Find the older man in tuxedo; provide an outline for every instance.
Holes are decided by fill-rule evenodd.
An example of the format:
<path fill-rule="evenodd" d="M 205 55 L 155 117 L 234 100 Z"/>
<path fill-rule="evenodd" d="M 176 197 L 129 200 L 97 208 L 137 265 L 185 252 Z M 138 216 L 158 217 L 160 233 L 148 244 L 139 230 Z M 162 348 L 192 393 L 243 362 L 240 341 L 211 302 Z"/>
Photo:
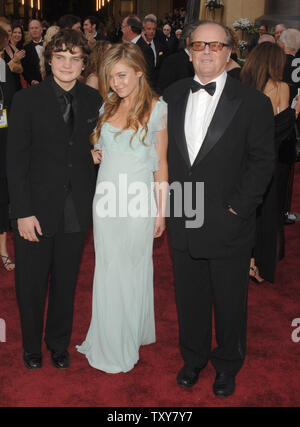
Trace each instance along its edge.
<path fill-rule="evenodd" d="M 234 42 L 227 28 L 214 22 L 202 21 L 191 36 L 191 58 L 195 71 L 195 77 L 176 82 L 165 91 L 164 98 L 168 105 L 169 148 L 168 152 L 169 174 L 171 187 L 170 196 L 170 216 L 168 226 L 173 253 L 176 296 L 178 312 L 180 347 L 184 364 L 177 377 L 178 385 L 189 388 L 197 383 L 200 372 L 210 360 L 216 371 L 216 378 L 212 389 L 217 396 L 229 396 L 235 391 L 235 377 L 243 365 L 246 351 L 247 294 L 250 259 L 254 238 L 256 208 L 261 203 L 264 193 L 271 178 L 275 160 L 274 139 L 274 120 L 272 107 L 268 98 L 254 89 L 248 88 L 226 74 L 225 70 Z M 216 348 L 211 352 L 213 303 L 214 304 Z M 177 198 L 176 188 L 181 184 L 183 194 Z M 201 189 L 199 183 L 204 183 L 204 193 Z M 178 214 L 180 206 L 183 215 Z"/>
<path fill-rule="evenodd" d="M 40 83 L 42 79 L 40 67 L 40 61 L 42 53 L 43 47 L 43 40 L 42 33 L 43 31 L 41 22 L 38 20 L 32 20 L 29 24 L 28 28 L 32 41 L 25 46 L 26 55 L 22 62 L 23 68 L 23 75 L 25 79 L 29 85 L 34 85 Z"/>

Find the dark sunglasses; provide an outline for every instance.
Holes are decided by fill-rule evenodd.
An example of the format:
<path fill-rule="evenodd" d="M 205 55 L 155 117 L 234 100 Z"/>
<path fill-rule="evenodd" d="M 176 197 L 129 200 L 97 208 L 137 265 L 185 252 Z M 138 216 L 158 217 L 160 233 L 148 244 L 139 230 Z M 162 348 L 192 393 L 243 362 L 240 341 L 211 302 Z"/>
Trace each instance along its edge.
<path fill-rule="evenodd" d="M 224 46 L 229 47 L 230 45 L 228 44 L 216 41 L 209 42 L 201 41 L 196 41 L 191 43 L 192 49 L 195 51 L 202 51 L 205 49 L 206 45 L 208 45 L 210 50 L 215 52 L 220 51 L 222 50 Z"/>

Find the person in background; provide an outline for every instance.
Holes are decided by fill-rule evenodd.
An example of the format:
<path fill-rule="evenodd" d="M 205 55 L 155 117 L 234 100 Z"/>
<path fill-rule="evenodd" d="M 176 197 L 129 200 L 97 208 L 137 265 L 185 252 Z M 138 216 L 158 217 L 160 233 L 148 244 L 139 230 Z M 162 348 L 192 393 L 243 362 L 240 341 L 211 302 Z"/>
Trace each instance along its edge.
<path fill-rule="evenodd" d="M 300 89 L 299 70 L 299 61 L 297 58 L 297 52 L 300 48 L 300 32 L 296 29 L 290 28 L 282 32 L 278 41 L 278 43 L 284 50 L 286 57 L 286 61 L 283 76 L 283 81 L 289 85 L 290 91 L 290 105 Z M 295 225 L 296 215 L 290 212 L 291 208 L 292 194 L 294 178 L 294 164 L 296 159 L 295 154 L 296 150 L 294 142 L 291 144 L 286 144 L 282 148 L 280 154 L 281 161 L 288 165 L 290 170 L 289 174 L 287 194 L 285 208 L 285 225 Z M 298 119 L 296 124 L 298 136 L 299 134 L 300 124 Z"/>
<path fill-rule="evenodd" d="M 0 26 L 8 33 L 9 37 L 7 44 L 4 50 L 3 58 L 8 65 L 15 79 L 17 91 L 22 88 L 21 83 L 20 76 L 23 71 L 23 68 L 21 62 L 25 55 L 25 50 L 19 50 L 13 46 L 10 42 L 12 34 L 12 28 L 10 22 L 0 21 Z"/>
<path fill-rule="evenodd" d="M 39 84 L 42 80 L 40 69 L 40 62 L 42 54 L 43 46 L 43 42 L 42 33 L 43 31 L 41 22 L 35 19 L 30 22 L 28 27 L 29 33 L 32 39 L 30 43 L 25 46 L 25 52 L 26 54 L 22 62 L 23 68 L 23 75 L 29 86 Z"/>
<path fill-rule="evenodd" d="M 248 48 L 249 52 L 258 44 L 258 41 L 259 39 L 262 35 L 267 33 L 267 27 L 265 24 L 261 24 L 258 30 L 258 33 L 254 36 L 252 38 L 249 43 L 249 44 Z"/>
<path fill-rule="evenodd" d="M 291 29 L 284 30 L 281 34 L 278 43 L 284 51 L 286 56 L 286 62 L 284 70 L 283 79 L 290 87 L 290 104 L 297 94 L 300 87 L 300 83 L 299 79 L 294 79 L 293 74 L 297 75 L 297 69 L 299 66 L 298 60 L 295 60 L 297 52 L 300 48 L 300 31 L 296 29 L 290 28 Z"/>
<path fill-rule="evenodd" d="M 241 73 L 241 81 L 245 84 L 258 90 L 270 98 L 275 119 L 276 166 L 270 183 L 264 196 L 262 204 L 257 208 L 256 229 L 256 239 L 249 274 L 258 284 L 266 280 L 273 283 L 275 279 L 276 265 L 280 255 L 283 251 L 282 246 L 284 211 L 283 207 L 285 199 L 287 183 L 287 176 L 281 164 L 281 151 L 283 147 L 290 144 L 289 139 L 294 140 L 294 125 L 300 109 L 300 98 L 296 110 L 290 108 L 288 85 L 282 81 L 285 59 L 284 52 L 278 44 L 265 42 L 258 45 L 249 55 Z"/>
<path fill-rule="evenodd" d="M 154 89 L 156 89 L 158 78 L 159 72 L 163 62 L 167 55 L 167 51 L 166 44 L 162 44 L 157 38 L 155 38 L 157 26 L 156 20 L 152 17 L 145 17 L 143 21 L 143 30 L 141 39 L 136 43 L 139 45 L 148 61 L 149 67 L 149 79 L 150 83 Z"/>
<path fill-rule="evenodd" d="M 183 30 L 182 29 L 178 29 L 175 31 L 175 35 L 179 41 L 181 38 L 181 37 Z"/>
<path fill-rule="evenodd" d="M 230 57 L 230 59 L 226 66 L 226 72 L 232 77 L 239 79 L 240 77 L 241 67 L 238 62 L 237 52 L 238 50 L 238 40 L 235 30 L 234 32 L 231 28 L 227 27 L 228 30 L 231 34 L 232 38 L 234 41 L 234 43 L 232 47 L 232 51 Z"/>
<path fill-rule="evenodd" d="M 47 31 L 47 30 L 50 26 L 49 22 L 48 22 L 45 20 L 43 20 L 41 24 L 42 24 L 43 33 L 42 31 L 43 38 L 44 37 Z"/>
<path fill-rule="evenodd" d="M 23 29 L 21 25 L 17 23 L 14 23 L 12 27 L 12 32 L 10 40 L 10 43 L 15 49 L 22 50 L 24 46 L 24 33 Z"/>
<path fill-rule="evenodd" d="M 67 14 L 69 15 L 64 15 L 60 18 L 58 22 L 58 27 L 59 25 L 60 29 L 73 29 L 77 31 L 81 32 L 81 18 L 77 17 L 78 16 Z"/>
<path fill-rule="evenodd" d="M 56 26 L 50 26 L 47 30 L 44 38 L 42 55 L 41 58 L 40 63 L 40 67 L 43 81 L 47 76 L 48 76 L 52 74 L 51 67 L 49 64 L 45 62 L 45 55 L 44 57 L 45 50 L 48 44 L 52 39 L 54 35 L 58 33 L 60 29 L 60 27 Z"/>
<path fill-rule="evenodd" d="M 260 37 L 257 44 L 263 43 L 264 42 L 268 42 L 275 43 L 275 37 L 270 34 L 269 34 L 266 33 L 261 36 Z"/>
<path fill-rule="evenodd" d="M 89 62 L 84 72 L 85 84 L 99 91 L 99 70 L 104 57 L 105 53 L 112 45 L 109 41 L 104 40 L 96 41 L 96 44 L 92 50 L 89 58 Z"/>
<path fill-rule="evenodd" d="M 85 36 L 88 41 L 93 41 L 106 40 L 105 36 L 102 35 L 98 33 L 98 28 L 99 22 L 97 18 L 93 16 L 87 16 L 83 21 L 83 31 Z"/>
<path fill-rule="evenodd" d="M 277 24 L 275 27 L 275 39 L 276 43 L 278 43 L 280 39 L 280 37 L 283 31 L 284 31 L 288 28 L 283 24 Z"/>
<path fill-rule="evenodd" d="M 176 52 L 178 47 L 178 40 L 175 35 L 172 31 L 172 28 L 170 24 L 165 24 L 163 27 L 164 40 L 167 46 L 168 54 L 171 54 Z"/>
<path fill-rule="evenodd" d="M 193 24 L 188 24 L 184 29 L 184 34 L 181 41 L 185 43 L 184 48 L 173 54 L 168 56 L 164 61 L 161 67 L 158 78 L 157 87 L 157 93 L 162 94 L 164 90 L 172 84 L 181 79 L 194 76 L 194 69 L 191 61 L 190 60 L 190 49 L 189 45 L 190 41 L 190 36 L 191 34 L 197 26 L 197 23 Z"/>
<path fill-rule="evenodd" d="M 0 112 L 1 125 L 0 130 L 0 264 L 8 272 L 14 270 L 15 265 L 8 252 L 7 245 L 7 232 L 11 230 L 9 218 L 9 201 L 6 166 L 6 152 L 7 140 L 8 122 L 10 111 L 10 107 L 12 99 L 16 91 L 16 84 L 15 79 L 3 57 L 5 48 L 7 45 L 9 37 L 7 32 L 0 26 L 0 105 L 1 103 Z"/>

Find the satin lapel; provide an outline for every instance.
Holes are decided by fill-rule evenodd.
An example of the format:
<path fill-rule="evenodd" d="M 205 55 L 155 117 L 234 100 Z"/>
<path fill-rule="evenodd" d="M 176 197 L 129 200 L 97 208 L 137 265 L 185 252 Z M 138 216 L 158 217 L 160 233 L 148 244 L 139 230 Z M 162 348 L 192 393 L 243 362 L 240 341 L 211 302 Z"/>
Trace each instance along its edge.
<path fill-rule="evenodd" d="M 190 87 L 187 87 L 185 94 L 183 95 L 182 102 L 178 102 L 176 106 L 176 113 L 174 125 L 179 129 L 175 136 L 176 142 L 179 149 L 189 169 L 191 166 L 187 145 L 185 133 L 185 116 L 187 105 L 188 100 L 190 92 Z"/>
<path fill-rule="evenodd" d="M 221 96 L 215 112 L 205 138 L 197 156 L 193 164 L 193 167 L 197 165 L 203 159 L 218 142 L 230 124 L 236 112 L 240 105 L 242 98 L 235 92 L 233 79 L 228 76 L 223 92 Z"/>

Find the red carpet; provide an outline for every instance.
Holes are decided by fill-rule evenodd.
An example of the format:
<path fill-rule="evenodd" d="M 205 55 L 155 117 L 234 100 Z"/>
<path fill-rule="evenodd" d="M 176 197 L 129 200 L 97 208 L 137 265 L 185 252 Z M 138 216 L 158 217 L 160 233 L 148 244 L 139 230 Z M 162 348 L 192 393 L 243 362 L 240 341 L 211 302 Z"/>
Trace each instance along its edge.
<path fill-rule="evenodd" d="M 299 373 L 300 343 L 294 343 L 291 338 L 293 319 L 300 318 L 300 221 L 294 225 L 286 228 L 286 258 L 279 263 L 276 283 L 258 286 L 250 283 L 249 294 L 248 351 L 244 366 L 237 378 L 237 387 L 234 395 L 226 399 L 216 399 L 211 391 L 215 373 L 210 364 L 202 374 L 198 384 L 192 390 L 183 390 L 176 385 L 176 375 L 182 364 L 177 344 L 177 318 L 175 305 L 171 262 L 166 237 L 155 244 L 154 258 L 155 266 L 155 303 L 156 311 L 157 343 L 142 348 L 140 352 L 140 360 L 135 369 L 126 374 L 106 374 L 90 368 L 84 356 L 76 352 L 75 345 L 81 343 L 87 331 L 90 319 L 93 269 L 93 247 L 91 233 L 87 240 L 80 271 L 75 306 L 74 326 L 70 349 L 71 359 L 71 368 L 67 371 L 57 371 L 50 363 L 48 354 L 44 346 L 44 366 L 40 371 L 30 372 L 22 365 L 22 349 L 18 315 L 13 282 L 13 275 L 1 269 L 0 275 L 0 318 L 4 319 L 7 327 L 6 342 L 0 344 L 0 406 L 91 406 L 168 407 L 225 406 L 300 406 L 300 377 Z M 300 212 L 300 164 L 296 164 L 293 211 Z M 11 236 L 8 244 L 13 255 Z"/>

